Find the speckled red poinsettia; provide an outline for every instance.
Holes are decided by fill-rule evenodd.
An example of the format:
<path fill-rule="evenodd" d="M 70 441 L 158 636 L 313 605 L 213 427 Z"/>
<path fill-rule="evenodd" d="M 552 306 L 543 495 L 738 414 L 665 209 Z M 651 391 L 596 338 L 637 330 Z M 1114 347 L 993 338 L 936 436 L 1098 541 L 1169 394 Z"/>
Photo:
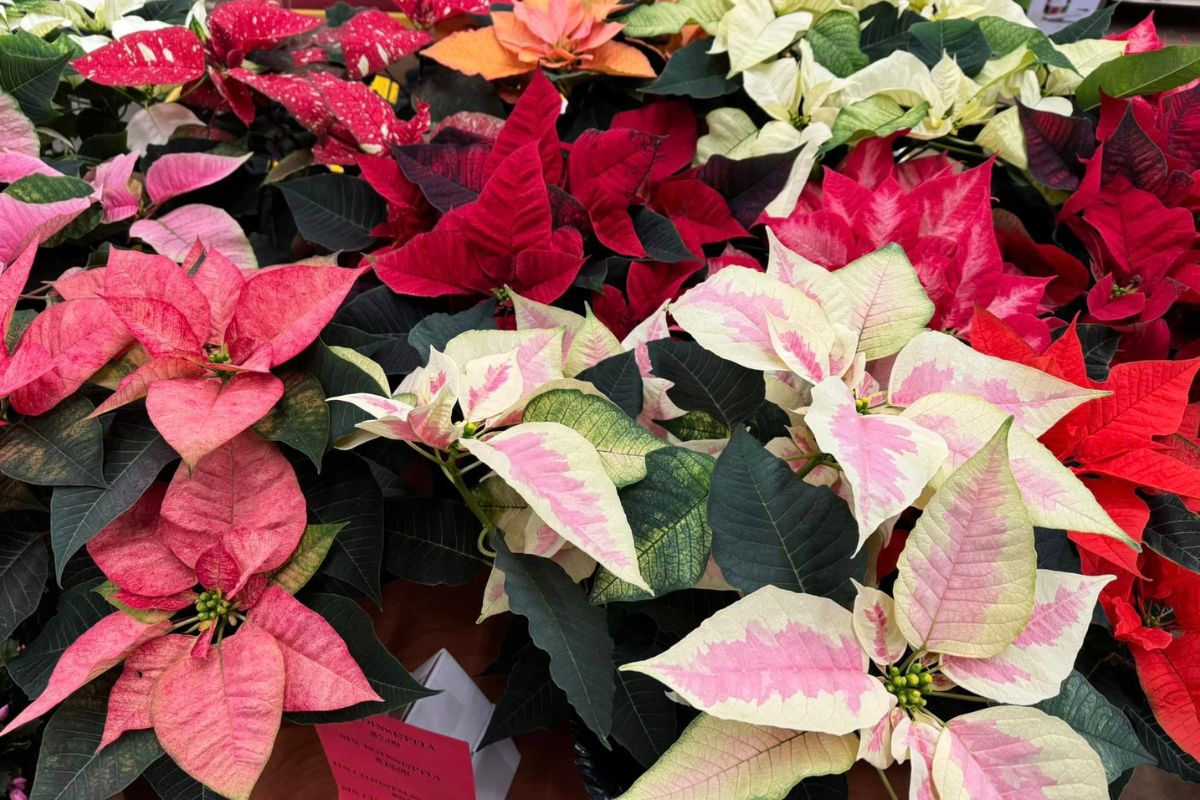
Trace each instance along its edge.
<path fill-rule="evenodd" d="M 270 754 L 284 711 L 327 711 L 379 699 L 335 630 L 270 577 L 291 557 L 305 530 L 305 503 L 291 466 L 272 444 L 249 431 L 203 458 L 191 472 L 182 464 L 169 485 L 153 484 L 137 503 L 88 543 L 89 554 L 113 584 L 111 599 L 119 609 L 100 620 L 64 651 L 44 691 L 1 732 L 0 736 L 44 714 L 83 685 L 124 660 L 125 667 L 111 693 L 101 749 L 127 731 L 153 727 L 159 742 L 180 767 L 209 788 L 235 800 L 248 797 Z"/>

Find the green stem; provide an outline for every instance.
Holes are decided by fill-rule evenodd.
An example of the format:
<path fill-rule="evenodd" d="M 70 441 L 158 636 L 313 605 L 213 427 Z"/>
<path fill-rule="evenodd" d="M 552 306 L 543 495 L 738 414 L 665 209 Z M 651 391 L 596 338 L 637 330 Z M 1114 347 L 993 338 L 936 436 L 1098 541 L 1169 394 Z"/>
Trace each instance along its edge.
<path fill-rule="evenodd" d="M 200 621 L 200 616 L 195 616 L 174 624 L 170 631 L 174 631 L 187 625 Z"/>
<path fill-rule="evenodd" d="M 888 795 L 891 800 L 899 800 L 898 796 L 891 784 L 884 771 L 877 767 L 875 768 Z"/>
<path fill-rule="evenodd" d="M 818 466 L 822 465 L 825 461 L 825 456 L 823 453 L 819 453 L 811 458 L 808 463 L 795 473 L 798 478 L 802 479 L 814 470 Z"/>
<path fill-rule="evenodd" d="M 975 696 L 952 692 L 940 692 L 936 691 L 925 693 L 930 696 L 978 703 L 987 705 L 989 701 L 983 698 Z"/>
<path fill-rule="evenodd" d="M 482 529 L 477 542 L 477 546 L 480 552 L 493 559 L 496 554 L 485 545 L 487 535 L 494 529 L 494 525 L 486 512 L 461 477 L 461 472 L 452 461 L 435 458 L 443 473 L 459 492 L 468 507 L 481 523 Z"/>

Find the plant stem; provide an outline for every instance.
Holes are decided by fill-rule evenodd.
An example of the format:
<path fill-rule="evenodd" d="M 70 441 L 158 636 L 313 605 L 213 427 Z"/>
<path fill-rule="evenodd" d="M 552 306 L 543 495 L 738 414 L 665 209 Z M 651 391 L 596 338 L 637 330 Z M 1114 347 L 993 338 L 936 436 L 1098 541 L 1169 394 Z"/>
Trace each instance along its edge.
<path fill-rule="evenodd" d="M 983 704 L 987 705 L 989 701 L 983 698 L 975 696 L 952 692 L 935 692 L 926 693 L 931 696 L 949 699 L 953 699 Z"/>
<path fill-rule="evenodd" d="M 886 791 L 891 800 L 899 800 L 898 796 L 891 784 L 884 771 L 877 767 L 875 768 Z"/>
<path fill-rule="evenodd" d="M 491 558 L 495 558 L 495 552 L 489 549 L 485 543 L 486 537 L 494 527 L 493 523 L 474 495 L 462 479 L 460 471 L 452 460 L 446 460 L 439 458 L 435 458 L 443 473 L 459 492 L 468 507 L 482 524 L 482 529 L 477 541 L 477 547 L 481 553 Z"/>
<path fill-rule="evenodd" d="M 802 479 L 814 470 L 818 466 L 822 465 L 825 461 L 825 457 L 823 453 L 818 453 L 809 460 L 809 462 L 795 473 L 798 478 Z"/>

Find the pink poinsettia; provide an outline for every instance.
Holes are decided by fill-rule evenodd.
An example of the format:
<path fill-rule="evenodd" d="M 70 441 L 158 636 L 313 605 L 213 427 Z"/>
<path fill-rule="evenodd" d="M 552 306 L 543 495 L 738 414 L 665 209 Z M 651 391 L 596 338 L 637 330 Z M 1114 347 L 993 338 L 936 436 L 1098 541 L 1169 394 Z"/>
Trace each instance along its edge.
<path fill-rule="evenodd" d="M 182 464 L 169 485 L 154 484 L 137 503 L 87 544 L 90 555 L 116 588 L 111 600 L 120 608 L 99 621 L 65 650 L 42 693 L 0 733 L 4 735 L 49 711 L 77 689 L 124 660 L 124 670 L 111 691 L 101 750 L 129 730 L 153 728 L 161 745 L 183 770 L 211 789 L 235 800 L 248 797 L 268 758 L 284 711 L 328 711 L 379 699 L 339 636 L 323 618 L 300 603 L 270 575 L 287 563 L 305 530 L 305 504 L 291 466 L 272 444 L 248 432 L 203 458 L 191 472 Z"/>
<path fill-rule="evenodd" d="M 790 217 L 766 220 L 783 244 L 815 263 L 834 270 L 888 243 L 900 244 L 911 261 L 936 308 L 931 327 L 948 331 L 967 331 L 977 304 L 1015 325 L 1036 342 L 1049 343 L 1048 328 L 1037 318 L 1048 279 L 1007 272 L 993 231 L 991 203 L 991 162 L 960 172 L 960 166 L 946 157 L 920 158 L 896 165 L 891 155 L 891 139 L 872 139 L 859 144 L 839 171 L 826 170 L 820 188 L 806 191 Z"/>
<path fill-rule="evenodd" d="M 165 257 L 113 249 L 102 275 L 87 278 L 97 284 L 96 293 L 147 352 L 149 359 L 123 379 L 115 393 L 96 410 L 99 414 L 145 396 L 151 421 L 188 464 L 195 464 L 201 457 L 238 435 L 264 416 L 283 394 L 283 384 L 269 370 L 301 353 L 331 318 L 362 270 L 306 265 L 286 265 L 253 272 L 247 276 L 219 252 L 195 247 L 182 266 Z"/>

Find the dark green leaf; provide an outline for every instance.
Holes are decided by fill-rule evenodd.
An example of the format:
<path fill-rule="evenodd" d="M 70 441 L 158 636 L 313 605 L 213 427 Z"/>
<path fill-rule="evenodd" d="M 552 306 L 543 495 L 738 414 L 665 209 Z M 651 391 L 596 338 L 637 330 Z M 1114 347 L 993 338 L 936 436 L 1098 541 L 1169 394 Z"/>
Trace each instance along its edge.
<path fill-rule="evenodd" d="M 1100 93 L 1113 98 L 1122 98 L 1155 94 L 1184 85 L 1200 76 L 1200 45 L 1166 46 L 1159 50 L 1127 55 L 1102 64 L 1087 76 L 1076 90 L 1076 103 L 1081 109 L 1088 110 L 1100 105 Z"/>
<path fill-rule="evenodd" d="M 1086 39 L 1100 39 L 1108 29 L 1117 7 L 1117 4 L 1110 4 L 1088 16 L 1074 22 L 1050 35 L 1051 41 L 1056 44 L 1067 44 Z"/>
<path fill-rule="evenodd" d="M 387 391 L 374 376 L 352 361 L 341 356 L 322 341 L 318 341 L 312 346 L 308 369 L 320 383 L 326 396 L 334 396 L 363 392 L 384 395 Z M 334 402 L 329 404 L 330 438 L 335 443 L 342 438 L 354 432 L 356 423 L 372 418 L 370 414 L 349 403 Z"/>
<path fill-rule="evenodd" d="M 381 197 L 362 179 L 345 174 L 330 173 L 303 177 L 276 184 L 283 192 L 300 233 L 306 240 L 331 251 L 367 249 L 373 242 L 372 229 L 386 218 L 386 207 Z"/>
<path fill-rule="evenodd" d="M 152 729 L 128 732 L 97 753 L 106 720 L 108 693 L 112 681 L 97 680 L 77 692 L 60 706 L 51 718 L 43 734 L 31 800 L 95 800 L 119 794 L 151 764 L 164 755 Z"/>
<path fill-rule="evenodd" d="M 224 800 L 222 796 L 204 786 L 181 770 L 168 756 L 164 756 L 147 768 L 145 776 L 161 800 Z"/>
<path fill-rule="evenodd" d="M 796 476 L 786 464 L 759 445 L 747 432 L 738 429 L 716 463 L 708 507 L 709 523 L 713 533 L 713 555 L 728 582 L 746 593 L 767 585 L 825 596 L 837 596 L 846 590 L 848 578 L 858 576 L 866 554 L 855 557 L 857 527 L 847 505 L 828 488 L 810 485 Z"/>
<path fill-rule="evenodd" d="M 193 4 L 190 0 L 148 0 L 143 7 L 139 9 L 137 13 L 142 19 L 160 21 L 172 25 L 183 25 Z"/>
<path fill-rule="evenodd" d="M 784 800 L 849 800 L 849 785 L 845 774 L 833 775 L 816 776 L 804 779 L 791 790 Z"/>
<path fill-rule="evenodd" d="M 612 730 L 612 736 L 621 746 L 628 750 L 643 767 L 651 767 L 678 737 L 679 727 L 676 712 L 677 706 L 667 695 L 662 684 L 643 673 L 617 671 L 616 676 L 616 692 Z M 652 652 L 635 651 L 629 646 L 622 646 L 617 649 L 614 659 L 615 666 L 652 656 Z"/>
<path fill-rule="evenodd" d="M 566 694 L 572 705 L 589 728 L 603 741 L 611 729 L 615 680 L 612 664 L 613 644 L 608 634 L 605 609 L 589 604 L 583 589 L 572 581 L 559 565 L 548 559 L 511 553 L 501 536 L 492 538 L 497 552 L 496 565 L 505 575 L 505 586 L 512 612 L 527 618 L 533 642 L 550 656 L 550 670 L 555 682 Z"/>
<path fill-rule="evenodd" d="M 486 300 L 464 311 L 453 314 L 432 314 L 428 316 L 409 331 L 408 343 L 417 351 L 421 364 L 427 364 L 430 346 L 443 351 L 446 343 L 462 332 L 474 330 L 496 330 L 495 316 L 496 306 L 494 300 Z"/>
<path fill-rule="evenodd" d="M 371 620 L 354 601 L 334 595 L 316 594 L 305 598 L 306 605 L 321 615 L 344 640 L 349 651 L 362 670 L 373 690 L 383 698 L 383 702 L 366 702 L 335 711 L 291 713 L 286 715 L 289 720 L 302 724 L 314 724 L 351 721 L 391 711 L 436 693 L 418 684 L 403 666 L 376 637 Z"/>
<path fill-rule="evenodd" d="M 921 22 L 913 24 L 909 29 L 909 51 L 929 67 L 934 67 L 946 53 L 955 59 L 963 72 L 970 77 L 976 75 L 991 55 L 991 48 L 978 22 L 968 19 L 949 19 L 933 22 Z"/>
<path fill-rule="evenodd" d="M 305 471 L 300 474 L 301 485 L 308 504 L 310 522 L 321 524 L 346 523 L 334 540 L 321 571 L 350 585 L 371 599 L 377 606 L 381 603 L 380 584 L 380 569 L 383 553 L 383 506 L 381 492 L 366 465 L 355 457 L 340 453 L 330 459 L 329 469 L 319 476 Z"/>
<path fill-rule="evenodd" d="M 26 418 L 10 428 L 0 441 L 0 471 L 12 478 L 36 485 L 102 487 L 106 485 L 103 468 L 104 435 L 100 420 L 89 418 L 95 407 L 81 396 L 72 396 L 43 416 Z"/>
<path fill-rule="evenodd" d="M 51 103 L 64 69 L 71 56 L 70 50 L 63 46 L 47 42 L 24 31 L 18 31 L 13 34 L 0 37 L 0 89 L 13 96 L 18 102 L 23 112 L 37 125 L 45 121 L 54 113 Z"/>
<path fill-rule="evenodd" d="M 639 206 L 631 214 L 635 231 L 649 258 L 655 261 L 670 263 L 695 260 L 697 256 L 687 249 L 674 224 L 670 219 L 654 212 L 643 206 Z"/>
<path fill-rule="evenodd" d="M 307 456 L 319 470 L 322 458 L 329 440 L 330 426 L 330 413 L 320 381 L 309 372 L 298 371 L 281 375 L 285 388 L 283 396 L 267 415 L 254 425 L 254 430 L 269 440 L 283 442 Z"/>
<path fill-rule="evenodd" d="M 1077 326 L 1077 334 L 1081 342 L 1088 378 L 1097 381 L 1105 381 L 1108 377 L 1110 365 L 1117 352 L 1121 336 L 1119 332 L 1106 325 L 1092 324 L 1082 324 Z"/>
<path fill-rule="evenodd" d="M 1099 755 L 1110 783 L 1127 770 L 1137 765 L 1154 763 L 1155 759 L 1141 744 L 1127 717 L 1077 671 L 1073 671 L 1064 681 L 1057 697 L 1037 703 L 1038 708 L 1067 722 Z"/>
<path fill-rule="evenodd" d="M 89 628 L 113 610 L 103 597 L 93 591 L 93 586 L 88 583 L 68 588 L 62 593 L 57 614 L 49 620 L 36 639 L 29 643 L 18 657 L 6 664 L 9 675 L 27 696 L 32 698 L 40 694 L 45 688 L 51 673 L 65 649 Z"/>
<path fill-rule="evenodd" d="M 765 386 L 762 372 L 748 369 L 714 355 L 694 342 L 679 342 L 665 339 L 648 343 L 653 375 L 673 381 L 674 385 L 668 392 L 668 398 L 685 411 L 703 411 L 731 426 L 751 415 L 765 398 Z"/>
<path fill-rule="evenodd" d="M 1178 776 L 1184 780 L 1194 783 L 1200 783 L 1200 763 L 1193 757 L 1180 749 L 1174 741 L 1161 727 L 1150 710 L 1127 708 L 1126 712 L 1140 740 L 1150 754 L 1155 758 L 1158 768 Z"/>
<path fill-rule="evenodd" d="M 711 39 L 703 39 L 691 43 L 675 52 L 668 61 L 661 75 L 654 81 L 641 90 L 646 93 L 663 95 L 684 96 L 696 99 L 711 99 L 736 92 L 741 86 L 740 74 L 733 79 L 726 77 L 729 70 L 728 57 L 724 54 L 709 55 L 708 50 L 712 45 Z"/>
<path fill-rule="evenodd" d="M 857 13 L 845 11 L 831 11 L 822 15 L 804 36 L 810 42 L 815 59 L 837 76 L 845 78 L 868 65 L 870 61 L 868 57 L 859 47 L 860 35 L 859 21 Z"/>
<path fill-rule="evenodd" d="M 1144 497 L 1150 509 L 1150 516 L 1143 535 L 1144 544 L 1165 558 L 1194 573 L 1200 573 L 1200 516 L 1191 512 L 1175 494 L 1161 494 Z"/>
<path fill-rule="evenodd" d="M 33 174 L 19 179 L 8 186 L 3 192 L 24 203 L 41 204 L 88 197 L 94 191 L 88 183 L 77 178 L 65 176 L 50 176 L 42 174 Z"/>
<path fill-rule="evenodd" d="M 18 510 L 45 510 L 33 495 L 28 485 L 22 482 L 0 475 L 0 513 Z"/>
<path fill-rule="evenodd" d="M 908 40 L 908 31 L 914 24 L 924 22 L 923 17 L 908 8 L 902 11 L 893 3 L 885 0 L 863 9 L 860 13 L 860 47 L 872 61 L 876 61 L 899 49 L 903 49 Z"/>
<path fill-rule="evenodd" d="M 431 498 L 413 498 L 388 504 L 385 510 L 386 551 L 385 566 L 388 572 L 398 578 L 426 585 L 461 585 L 469 582 L 490 562 L 483 558 L 478 548 L 478 539 L 482 524 L 463 503 Z"/>
<path fill-rule="evenodd" d="M 636 419 L 642 410 L 643 400 L 643 383 L 633 350 L 609 357 L 580 373 L 576 376 L 579 380 L 591 383 L 632 419 Z"/>
<path fill-rule="evenodd" d="M 681 417 L 659 421 L 661 426 L 682 441 L 691 441 L 713 439 L 723 439 L 729 437 L 732 429 L 722 421 L 703 411 L 690 411 Z"/>
<path fill-rule="evenodd" d="M 59 487 L 54 490 L 51 500 L 51 542 L 55 557 L 56 574 L 61 581 L 63 570 L 71 556 L 102 529 L 133 505 L 166 464 L 176 458 L 176 453 L 146 420 L 128 418 L 114 422 L 107 436 L 104 475 L 109 488 L 101 489 L 86 487 Z"/>
<path fill-rule="evenodd" d="M 7 514 L 0 518 L 0 571 L 0 642 L 6 641 L 16 628 L 38 608 L 48 576 L 50 558 L 43 538 L 47 528 L 44 515 L 18 512 Z"/>
<path fill-rule="evenodd" d="M 568 717 L 570 709 L 566 696 L 551 678 L 549 657 L 543 651 L 532 645 L 527 645 L 521 652 L 509 675 L 505 689 L 495 707 L 479 748 L 529 731 L 552 728 Z"/>
<path fill-rule="evenodd" d="M 1035 528 L 1035 546 L 1037 554 L 1037 568 L 1078 574 L 1081 573 L 1080 558 L 1068 536 L 1066 531 L 1039 528 Z"/>
<path fill-rule="evenodd" d="M 668 447 L 646 455 L 646 478 L 620 491 L 621 503 L 632 529 L 640 573 L 656 595 L 694 587 L 703 575 L 711 552 L 712 534 L 707 522 L 707 501 L 715 461 L 710 456 L 676 447 Z M 643 599 L 649 596 L 645 591 L 618 578 L 606 569 L 601 567 L 592 586 L 591 602 L 598 603 Z"/>
<path fill-rule="evenodd" d="M 624 487 L 641 480 L 647 475 L 646 459 L 647 453 L 667 447 L 665 443 L 645 430 L 607 399 L 572 389 L 556 389 L 539 394 L 529 401 L 524 410 L 523 420 L 527 422 L 554 422 L 570 427 L 586 439 L 596 448 L 608 476 L 617 487 Z"/>
<path fill-rule="evenodd" d="M 389 374 L 407 374 L 422 363 L 419 355 L 409 343 L 409 335 L 413 328 L 428 315 L 428 305 L 419 299 L 398 295 L 386 286 L 381 286 L 358 295 L 340 309 L 333 321 L 370 333 L 388 336 L 391 340 L 390 344 L 373 353 L 372 358 L 381 364 Z"/>

